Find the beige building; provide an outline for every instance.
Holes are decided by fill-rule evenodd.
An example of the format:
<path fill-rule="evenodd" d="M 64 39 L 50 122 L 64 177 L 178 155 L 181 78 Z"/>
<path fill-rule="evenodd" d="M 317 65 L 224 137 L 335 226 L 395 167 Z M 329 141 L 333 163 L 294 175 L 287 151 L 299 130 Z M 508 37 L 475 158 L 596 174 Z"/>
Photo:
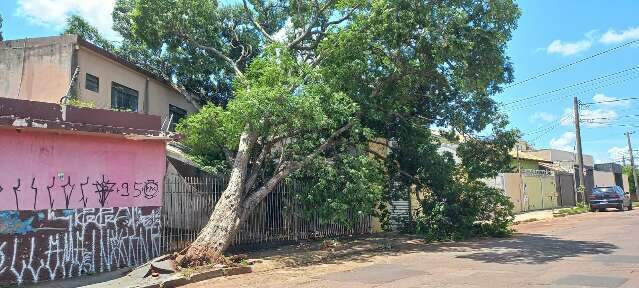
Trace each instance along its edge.
<path fill-rule="evenodd" d="M 188 114 L 197 111 L 197 104 L 191 99 L 184 95 L 169 82 L 109 52 L 90 43 L 75 35 L 58 36 L 15 40 L 0 42 L 0 97 L 55 103 L 60 103 L 67 94 L 95 106 L 95 108 L 125 110 L 161 116 L 166 124 L 170 118 L 172 123 L 166 126 L 173 128 L 177 121 Z M 71 83 L 75 74 L 75 82 Z"/>

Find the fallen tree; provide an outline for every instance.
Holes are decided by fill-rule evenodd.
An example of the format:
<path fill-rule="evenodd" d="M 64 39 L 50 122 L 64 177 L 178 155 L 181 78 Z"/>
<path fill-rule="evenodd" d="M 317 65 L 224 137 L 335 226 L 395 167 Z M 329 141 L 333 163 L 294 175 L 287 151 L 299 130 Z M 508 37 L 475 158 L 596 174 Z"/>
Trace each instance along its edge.
<path fill-rule="evenodd" d="M 229 181 L 208 222 L 197 238 L 177 259 L 181 266 L 198 265 L 217 261 L 231 243 L 241 224 L 259 203 L 286 177 L 315 171 L 315 189 L 305 196 L 328 216 L 338 218 L 352 206 L 364 213 L 373 213 L 386 188 L 400 182 L 434 188 L 445 183 L 434 183 L 430 177 L 437 173 L 455 173 L 436 166 L 439 160 L 420 164 L 409 153 L 417 147 L 421 159 L 442 159 L 433 147 L 440 142 L 429 133 L 432 126 L 446 127 L 450 134 L 473 138 L 477 132 L 492 126 L 494 138 L 486 141 L 488 149 L 502 153 L 504 146 L 491 145 L 503 138 L 506 123 L 490 96 L 499 91 L 501 84 L 511 81 L 512 68 L 505 54 L 505 48 L 520 12 L 511 1 L 370 1 L 348 0 L 298 1 L 248 1 L 220 6 L 214 1 L 176 0 L 119 0 L 114 11 L 115 28 L 131 43 L 136 43 L 156 52 L 168 63 L 174 79 L 190 93 L 204 96 L 219 93 L 230 96 L 224 101 L 213 101 L 177 126 L 195 160 L 210 169 L 228 171 Z M 369 149 L 376 139 L 388 139 L 382 152 Z M 417 138 L 422 146 L 406 146 Z M 475 166 L 491 165 L 478 160 Z"/>

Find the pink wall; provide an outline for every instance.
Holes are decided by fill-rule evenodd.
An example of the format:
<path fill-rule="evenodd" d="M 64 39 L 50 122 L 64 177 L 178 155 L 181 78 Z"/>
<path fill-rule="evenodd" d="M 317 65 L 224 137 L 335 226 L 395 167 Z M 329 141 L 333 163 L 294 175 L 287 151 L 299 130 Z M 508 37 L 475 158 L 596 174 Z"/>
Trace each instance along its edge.
<path fill-rule="evenodd" d="M 162 206 L 163 177 L 165 172 L 165 143 L 161 141 L 138 141 L 106 137 L 33 132 L 10 130 L 0 130 L 0 210 L 21 210 L 116 207 Z"/>

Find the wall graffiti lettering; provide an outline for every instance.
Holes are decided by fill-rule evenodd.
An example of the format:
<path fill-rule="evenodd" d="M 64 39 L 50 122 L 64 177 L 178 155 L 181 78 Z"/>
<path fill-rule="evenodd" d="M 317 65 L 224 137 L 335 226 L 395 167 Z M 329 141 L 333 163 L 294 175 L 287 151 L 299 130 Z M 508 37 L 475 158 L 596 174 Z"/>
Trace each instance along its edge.
<path fill-rule="evenodd" d="M 11 204 L 0 202 L 0 210 L 27 210 L 50 209 L 98 208 L 113 207 L 148 206 L 161 206 L 161 182 L 155 179 L 145 179 L 141 181 L 116 181 L 107 175 L 102 174 L 96 177 L 77 177 L 67 176 L 63 178 L 53 177 L 41 180 L 36 177 L 29 177 L 30 183 L 21 178 L 16 179 L 13 183 L 7 183 L 12 189 Z M 46 189 L 47 194 L 38 192 Z M 0 193 L 3 189 L 0 183 Z"/>
<path fill-rule="evenodd" d="M 50 210 L 0 211 L 0 221 L 6 224 L 0 226 L 0 282 L 21 284 L 79 276 L 84 274 L 109 271 L 123 267 L 140 265 L 160 255 L 161 247 L 161 236 L 160 207 L 114 207 L 110 208 L 87 208 Z"/>
<path fill-rule="evenodd" d="M 34 190 L 34 195 L 33 208 L 35 211 L 36 207 L 37 200 L 38 194 L 38 188 L 34 186 L 35 184 L 35 177 L 32 178 L 31 189 Z"/>
<path fill-rule="evenodd" d="M 111 182 L 102 175 L 102 179 L 95 182 L 92 184 L 96 187 L 95 193 L 97 193 L 99 197 L 98 200 L 102 208 L 103 207 L 104 207 L 107 200 L 110 194 L 114 191 L 113 188 L 116 184 L 117 183 Z"/>
<path fill-rule="evenodd" d="M 89 177 L 87 177 L 85 182 L 84 183 L 80 183 L 81 195 L 80 203 L 81 201 L 83 205 L 83 208 L 86 208 L 87 204 L 88 198 L 86 198 L 84 191 L 84 186 L 89 184 Z"/>
<path fill-rule="evenodd" d="M 20 210 L 19 209 L 18 192 L 21 185 L 21 180 L 19 177 L 17 180 L 17 186 L 13 186 L 13 189 L 15 197 L 16 210 Z"/>
<path fill-rule="evenodd" d="M 156 197 L 159 192 L 159 184 L 154 180 L 147 180 L 144 184 L 143 190 L 144 196 L 147 199 L 151 199 L 155 197 Z"/>
<path fill-rule="evenodd" d="M 71 179 L 69 175 L 67 178 L 67 183 L 61 186 L 63 189 L 63 191 L 65 199 L 65 208 L 68 209 L 69 209 L 69 204 L 70 198 L 72 195 L 73 191 L 75 187 L 75 184 L 71 184 Z M 70 186 L 70 188 L 67 194 L 67 188 L 69 188 Z"/>

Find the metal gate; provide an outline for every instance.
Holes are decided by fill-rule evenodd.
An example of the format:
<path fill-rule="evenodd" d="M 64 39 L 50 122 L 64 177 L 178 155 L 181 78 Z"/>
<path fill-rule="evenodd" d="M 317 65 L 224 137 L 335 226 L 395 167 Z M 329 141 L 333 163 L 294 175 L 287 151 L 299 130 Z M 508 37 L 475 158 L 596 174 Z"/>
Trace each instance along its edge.
<path fill-rule="evenodd" d="M 233 244 L 235 246 L 277 242 L 286 242 L 309 239 L 364 234 L 371 233 L 371 216 L 354 213 L 350 215 L 352 224 L 347 226 L 342 224 L 323 221 L 317 214 L 309 215 L 304 215 L 302 206 L 294 197 L 296 192 L 306 188 L 306 184 L 296 181 L 289 181 L 282 183 L 259 204 L 249 218 L 242 224 Z M 217 201 L 226 187 L 227 179 L 223 177 L 192 177 L 166 176 L 165 181 L 165 187 L 163 201 L 162 218 L 164 229 L 162 245 L 165 253 L 182 249 L 195 240 L 199 232 L 206 224 Z"/>
<path fill-rule="evenodd" d="M 559 205 L 563 207 L 571 207 L 576 205 L 575 198 L 575 188 L 574 177 L 572 174 L 564 173 L 556 173 L 557 190 L 560 196 L 559 199 Z"/>

